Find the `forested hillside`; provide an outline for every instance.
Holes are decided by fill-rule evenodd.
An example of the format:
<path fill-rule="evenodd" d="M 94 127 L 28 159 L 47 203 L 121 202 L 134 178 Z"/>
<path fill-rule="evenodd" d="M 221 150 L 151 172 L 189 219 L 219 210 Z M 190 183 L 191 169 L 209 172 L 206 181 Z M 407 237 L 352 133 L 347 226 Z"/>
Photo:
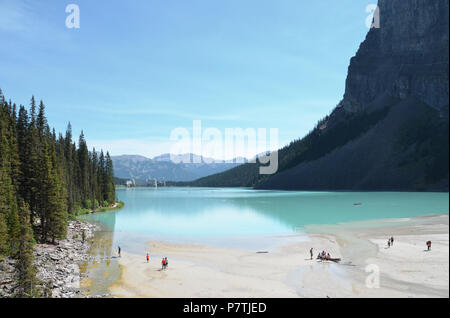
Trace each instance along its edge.
<path fill-rule="evenodd" d="M 114 181 L 113 165 L 109 153 L 97 155 L 95 149 L 90 153 L 82 132 L 77 144 L 72 139 L 72 133 L 70 123 L 64 136 L 50 129 L 45 116 L 45 107 L 42 101 L 37 105 L 33 96 L 29 111 L 22 105 L 18 107 L 11 101 L 7 102 L 0 89 L 0 257 L 10 257 L 16 259 L 16 263 L 19 297 L 34 296 L 40 291 L 33 289 L 35 282 L 35 268 L 33 268 L 33 246 L 34 242 L 53 243 L 65 238 L 68 220 L 75 217 L 82 209 L 92 209 L 113 204 L 116 200 Z"/>

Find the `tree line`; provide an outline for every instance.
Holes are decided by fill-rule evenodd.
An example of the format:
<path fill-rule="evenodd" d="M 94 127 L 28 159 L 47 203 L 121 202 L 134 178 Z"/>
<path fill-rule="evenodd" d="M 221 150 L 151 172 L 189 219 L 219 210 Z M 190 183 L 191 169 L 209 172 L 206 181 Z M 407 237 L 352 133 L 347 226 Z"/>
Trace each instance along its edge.
<path fill-rule="evenodd" d="M 95 149 L 89 152 L 83 131 L 76 144 L 73 140 L 70 122 L 64 135 L 56 133 L 54 129 L 50 129 L 45 114 L 45 105 L 41 100 L 38 106 L 33 96 L 28 111 L 22 104 L 18 107 L 10 101 L 8 103 L 0 89 L 0 258 L 7 256 L 16 259 L 16 264 L 18 283 L 18 296 L 32 296 L 36 270 L 33 266 L 33 246 L 34 242 L 52 243 L 65 238 L 69 219 L 73 218 L 82 211 L 91 210 L 112 205 L 116 200 L 113 166 L 109 153 L 97 153 Z"/>

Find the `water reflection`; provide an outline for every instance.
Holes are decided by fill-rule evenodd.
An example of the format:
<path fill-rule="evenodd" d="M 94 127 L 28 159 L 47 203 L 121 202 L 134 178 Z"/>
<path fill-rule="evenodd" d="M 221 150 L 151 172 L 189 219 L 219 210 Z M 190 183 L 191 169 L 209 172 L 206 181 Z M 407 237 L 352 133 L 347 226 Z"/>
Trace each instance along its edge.
<path fill-rule="evenodd" d="M 90 257 L 89 260 L 80 265 L 80 270 L 83 276 L 81 283 L 81 286 L 84 294 L 97 295 L 102 295 L 107 294 L 110 286 L 120 278 L 120 267 L 117 261 L 117 252 L 115 252 L 114 239 L 115 218 L 115 213 L 107 213 L 109 214 L 104 223 L 99 221 L 99 214 L 94 214 L 88 217 L 84 217 L 99 225 L 101 229 L 95 232 L 91 244 L 89 252 Z"/>

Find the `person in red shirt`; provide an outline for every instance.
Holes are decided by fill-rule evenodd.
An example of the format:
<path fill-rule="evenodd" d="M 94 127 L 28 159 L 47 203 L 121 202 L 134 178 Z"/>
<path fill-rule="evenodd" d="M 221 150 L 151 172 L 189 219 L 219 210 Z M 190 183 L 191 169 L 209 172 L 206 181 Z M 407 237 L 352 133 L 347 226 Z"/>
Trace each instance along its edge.
<path fill-rule="evenodd" d="M 147 264 L 148 263 L 150 258 L 148 252 L 146 255 Z"/>

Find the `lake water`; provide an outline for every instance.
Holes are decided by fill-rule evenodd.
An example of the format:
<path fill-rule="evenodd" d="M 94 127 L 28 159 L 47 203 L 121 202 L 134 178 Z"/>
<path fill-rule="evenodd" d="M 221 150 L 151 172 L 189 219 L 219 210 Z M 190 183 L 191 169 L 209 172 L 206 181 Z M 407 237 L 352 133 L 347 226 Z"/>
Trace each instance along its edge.
<path fill-rule="evenodd" d="M 129 250 L 141 253 L 145 242 L 153 240 L 160 240 L 177 243 L 195 243 L 234 247 L 265 248 L 277 238 L 289 239 L 290 238 L 301 239 L 303 226 L 391 218 L 406 218 L 420 215 L 449 214 L 449 193 L 348 192 L 301 192 L 267 191 L 239 188 L 140 188 L 124 189 L 117 189 L 118 199 L 125 202 L 125 207 L 121 210 L 112 212 L 93 214 L 83 217 L 88 221 L 101 223 L 111 236 L 110 240 L 113 247 L 118 245 Z"/>

